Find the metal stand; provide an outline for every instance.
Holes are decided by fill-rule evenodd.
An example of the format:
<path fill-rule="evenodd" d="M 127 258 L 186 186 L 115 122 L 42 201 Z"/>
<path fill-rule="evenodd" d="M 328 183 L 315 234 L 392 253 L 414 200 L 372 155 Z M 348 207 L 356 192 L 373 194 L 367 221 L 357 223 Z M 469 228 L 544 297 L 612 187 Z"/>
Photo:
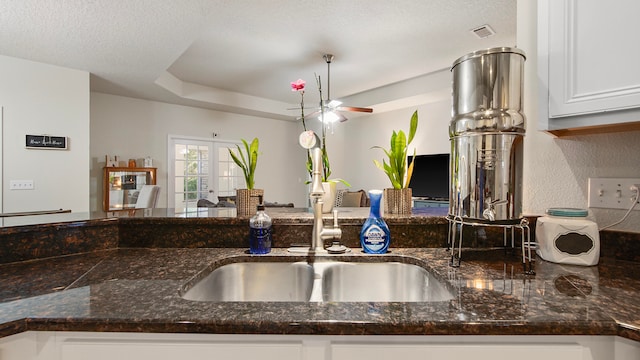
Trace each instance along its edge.
<path fill-rule="evenodd" d="M 517 219 L 512 221 L 505 221 L 483 222 L 482 220 L 464 219 L 459 216 L 448 215 L 447 220 L 449 221 L 448 238 L 448 244 L 451 249 L 450 267 L 460 267 L 463 231 L 465 225 L 475 226 L 502 227 L 503 231 L 504 246 L 507 246 L 508 233 L 510 232 L 511 242 L 511 247 L 515 248 L 515 234 L 517 228 L 521 233 L 521 244 L 523 271 L 528 275 L 534 275 L 535 271 L 533 266 L 534 258 L 532 257 L 531 250 L 536 248 L 536 243 L 531 241 L 529 224 L 526 218 Z M 457 242 L 457 255 L 456 252 L 456 240 Z"/>

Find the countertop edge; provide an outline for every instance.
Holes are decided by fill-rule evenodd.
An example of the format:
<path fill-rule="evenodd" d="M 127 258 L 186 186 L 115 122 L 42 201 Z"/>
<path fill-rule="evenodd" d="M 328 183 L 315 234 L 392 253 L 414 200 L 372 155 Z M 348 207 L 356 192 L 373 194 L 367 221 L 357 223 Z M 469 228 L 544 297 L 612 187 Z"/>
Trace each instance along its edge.
<path fill-rule="evenodd" d="M 80 320 L 57 318 L 27 318 L 3 324 L 0 330 L 0 338 L 28 331 L 62 331 L 152 333 L 230 334 L 251 335 L 391 335 L 404 336 L 475 335 L 479 336 L 502 335 L 563 335 L 618 336 L 640 342 L 640 332 L 614 323 L 598 325 L 590 324 L 578 327 L 572 325 L 556 326 L 552 332 L 547 326 L 526 324 L 521 322 L 499 322 L 492 324 L 469 323 L 471 324 L 429 322 L 409 325 L 413 331 L 408 331 L 405 326 L 395 326 L 393 332 L 388 331 L 390 324 L 366 324 L 346 322 L 319 323 L 313 322 L 298 322 L 284 325 L 264 322 L 260 325 L 247 323 L 229 322 L 166 321 L 160 320 Z M 417 326 L 421 331 L 415 331 Z"/>

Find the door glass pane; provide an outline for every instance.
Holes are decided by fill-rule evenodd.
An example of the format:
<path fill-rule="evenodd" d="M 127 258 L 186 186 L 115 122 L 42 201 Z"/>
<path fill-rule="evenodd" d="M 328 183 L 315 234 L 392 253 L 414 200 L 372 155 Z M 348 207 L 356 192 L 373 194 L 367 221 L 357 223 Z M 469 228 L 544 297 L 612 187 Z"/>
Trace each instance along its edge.
<path fill-rule="evenodd" d="M 186 145 L 182 144 L 176 144 L 175 147 L 175 159 L 178 160 L 178 159 L 185 160 L 186 158 Z"/>
<path fill-rule="evenodd" d="M 175 193 L 174 199 L 176 206 L 175 204 L 175 209 L 178 211 L 184 211 L 184 193 L 180 192 L 181 193 Z"/>
<path fill-rule="evenodd" d="M 184 192 L 185 186 L 184 182 L 184 178 L 180 176 L 177 176 L 175 179 L 174 192 L 179 193 L 180 193 Z"/>
<path fill-rule="evenodd" d="M 185 172 L 186 166 L 186 162 L 183 160 L 176 160 L 174 164 L 175 168 L 174 167 L 175 175 L 177 176 L 179 175 L 183 175 Z"/>
<path fill-rule="evenodd" d="M 229 179 L 228 177 L 224 177 L 220 176 L 218 180 L 219 181 L 218 185 L 219 185 L 218 189 L 219 193 L 223 193 L 225 194 L 231 190 Z"/>
<path fill-rule="evenodd" d="M 200 146 L 199 148 L 199 152 L 202 160 L 204 161 L 209 159 L 209 151 L 208 146 Z"/>

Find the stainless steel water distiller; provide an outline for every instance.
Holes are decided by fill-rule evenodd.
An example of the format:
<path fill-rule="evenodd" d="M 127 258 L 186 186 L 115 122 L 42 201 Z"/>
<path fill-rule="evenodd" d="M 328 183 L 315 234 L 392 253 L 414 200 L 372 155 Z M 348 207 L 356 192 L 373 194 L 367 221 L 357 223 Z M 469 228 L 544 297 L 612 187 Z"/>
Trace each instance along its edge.
<path fill-rule="evenodd" d="M 524 53 L 519 49 L 502 47 L 478 51 L 465 55 L 454 62 L 451 69 L 453 76 L 453 95 L 452 117 L 449 129 L 451 147 L 449 217 L 477 222 L 518 223 L 522 217 L 522 163 L 523 139 L 525 132 L 525 117 L 522 111 L 523 67 L 525 59 Z"/>

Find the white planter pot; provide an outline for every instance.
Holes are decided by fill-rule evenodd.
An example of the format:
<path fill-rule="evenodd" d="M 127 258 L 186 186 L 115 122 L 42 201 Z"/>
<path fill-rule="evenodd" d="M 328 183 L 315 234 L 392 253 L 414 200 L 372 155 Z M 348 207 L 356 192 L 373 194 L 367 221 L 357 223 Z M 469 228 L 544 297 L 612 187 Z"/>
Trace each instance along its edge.
<path fill-rule="evenodd" d="M 322 212 L 324 213 L 328 213 L 332 212 L 337 192 L 336 189 L 336 182 L 323 182 L 322 185 L 324 190 Z"/>

